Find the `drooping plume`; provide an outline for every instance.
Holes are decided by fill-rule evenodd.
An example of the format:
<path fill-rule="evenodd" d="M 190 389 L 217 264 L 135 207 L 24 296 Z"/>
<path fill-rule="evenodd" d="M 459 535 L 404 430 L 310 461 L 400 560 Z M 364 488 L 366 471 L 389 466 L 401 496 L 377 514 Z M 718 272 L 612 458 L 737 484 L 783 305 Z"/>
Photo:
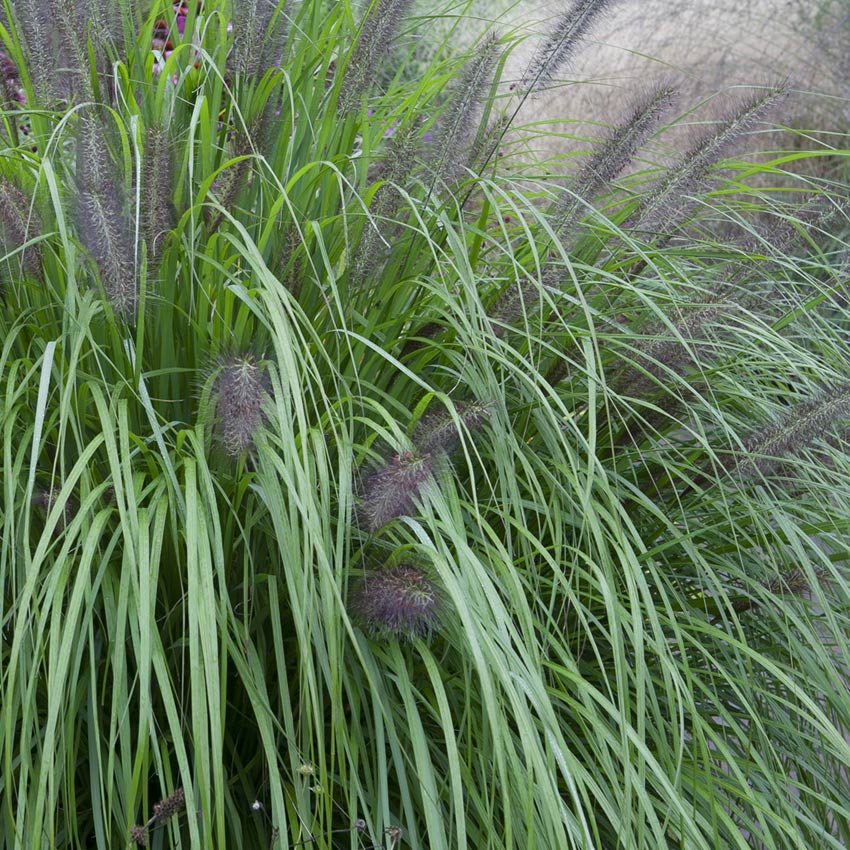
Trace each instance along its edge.
<path fill-rule="evenodd" d="M 659 386 L 670 382 L 672 376 L 682 376 L 702 362 L 700 355 L 704 350 L 703 339 L 710 325 L 720 318 L 738 313 L 741 305 L 720 293 L 712 302 L 690 308 L 669 325 L 656 328 L 657 338 L 643 345 L 635 357 L 635 363 L 627 365 L 612 382 L 617 389 L 633 397 L 639 398 L 652 394 Z"/>
<path fill-rule="evenodd" d="M 413 436 L 413 441 L 420 454 L 452 453 L 460 444 L 461 436 L 456 420 L 447 412 L 442 412 L 426 415 L 418 423 Z M 488 405 L 480 402 L 456 403 L 455 408 L 457 417 L 465 428 L 472 432 L 479 430 L 490 420 L 491 410 Z"/>
<path fill-rule="evenodd" d="M 354 590 L 351 606 L 353 612 L 365 627 L 377 636 L 387 636 L 399 639 L 412 639 L 427 636 L 437 624 L 441 606 L 440 594 L 435 583 L 424 570 L 416 566 L 403 565 L 377 570 L 365 577 Z"/>
<path fill-rule="evenodd" d="M 723 155 L 731 144 L 758 121 L 764 118 L 786 96 L 786 88 L 778 85 L 746 100 L 720 127 L 716 132 L 709 133 L 700 138 L 669 171 L 656 188 L 645 196 L 634 216 L 624 226 L 625 230 L 640 225 L 656 234 L 668 233 L 682 220 L 694 203 L 689 197 L 704 191 L 706 177 L 710 169 Z"/>
<path fill-rule="evenodd" d="M 116 313 L 127 319 L 134 317 L 138 298 L 135 262 L 136 256 L 135 236 L 127 199 L 126 186 L 108 152 L 106 127 L 98 115 L 92 109 L 80 114 L 77 142 L 77 221 L 81 240 L 95 261 L 108 299 Z"/>
<path fill-rule="evenodd" d="M 546 88 L 553 80 L 558 71 L 568 62 L 581 42 L 603 15 L 617 0 L 574 0 L 558 19 L 551 34 L 537 49 L 523 74 L 518 87 L 521 93 L 534 93 Z"/>
<path fill-rule="evenodd" d="M 850 383 L 844 383 L 795 406 L 778 424 L 768 426 L 757 431 L 745 442 L 744 449 L 734 458 L 728 467 L 730 472 L 741 478 L 755 478 L 767 476 L 781 467 L 785 461 L 806 448 L 815 440 L 822 436 L 839 420 L 850 417 Z"/>
<path fill-rule="evenodd" d="M 215 415 L 214 432 L 228 454 L 235 459 L 243 457 L 253 451 L 255 435 L 263 422 L 262 406 L 266 388 L 265 378 L 261 366 L 252 354 L 227 357 L 220 366 L 214 382 L 214 395 Z"/>
<path fill-rule="evenodd" d="M 470 160 L 469 151 L 482 118 L 482 107 L 492 83 L 494 73 L 501 51 L 495 36 L 491 34 L 476 48 L 474 58 L 469 61 L 460 75 L 449 103 L 440 119 L 439 129 L 435 137 L 434 146 L 437 156 L 433 163 L 434 173 L 448 184 L 461 178 Z"/>
<path fill-rule="evenodd" d="M 377 76 L 378 69 L 389 54 L 399 26 L 407 14 L 412 4 L 412 0 L 374 0 L 361 25 L 356 45 L 350 55 L 345 68 L 339 101 L 339 108 L 342 113 L 353 112 L 360 108 L 361 103 Z"/>
<path fill-rule="evenodd" d="M 432 479 L 435 463 L 433 456 L 408 451 L 394 455 L 382 466 L 367 478 L 363 487 L 363 505 L 361 513 L 365 526 L 372 532 L 379 530 L 393 520 L 410 514 L 425 484 Z"/>
<path fill-rule="evenodd" d="M 585 204 L 606 189 L 609 185 L 632 161 L 639 148 L 657 128 L 674 103 L 676 95 L 672 88 L 664 86 L 652 89 L 639 100 L 627 119 L 612 131 L 599 145 L 572 182 L 570 189 L 551 213 L 551 226 L 556 235 L 563 236 L 570 231 L 585 208 Z"/>

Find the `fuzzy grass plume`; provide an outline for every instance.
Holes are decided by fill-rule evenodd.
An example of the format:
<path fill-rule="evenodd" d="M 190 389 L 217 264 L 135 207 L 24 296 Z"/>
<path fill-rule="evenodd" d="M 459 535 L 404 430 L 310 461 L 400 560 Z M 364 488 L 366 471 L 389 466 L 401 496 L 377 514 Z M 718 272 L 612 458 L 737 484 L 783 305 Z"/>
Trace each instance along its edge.
<path fill-rule="evenodd" d="M 237 0 L 234 4 L 233 30 L 234 34 L 233 59 L 233 68 L 236 72 L 249 78 L 261 77 L 266 71 L 279 67 L 282 61 L 286 37 L 286 24 L 287 10 L 285 2 L 280 10 L 276 0 Z"/>
<path fill-rule="evenodd" d="M 367 11 L 360 28 L 356 45 L 349 57 L 345 67 L 339 102 L 339 109 L 343 114 L 352 112 L 360 108 L 362 101 L 376 80 L 378 70 L 389 54 L 394 40 L 401 23 L 410 11 L 412 0 L 374 0 Z"/>
<path fill-rule="evenodd" d="M 170 130 L 164 125 L 148 127 L 146 138 L 142 178 L 142 233 L 147 245 L 149 262 L 155 264 L 161 256 L 167 236 L 175 225 L 176 216 L 171 197 L 173 189 L 172 147 L 173 141 Z"/>
<path fill-rule="evenodd" d="M 440 126 L 434 140 L 434 150 L 438 153 L 432 167 L 436 176 L 447 183 L 453 183 L 462 177 L 466 168 L 474 157 L 468 155 L 483 113 L 483 104 L 492 85 L 493 75 L 502 52 L 495 35 L 491 34 L 476 48 L 473 58 L 469 60 L 458 78 L 456 88 L 448 106 L 441 117 Z"/>
<path fill-rule="evenodd" d="M 561 15 L 557 19 L 552 32 L 536 50 L 522 76 L 518 88 L 521 93 L 537 93 L 547 88 L 553 81 L 559 70 L 567 63 L 583 40 L 602 16 L 618 0 L 572 0 Z"/>
<path fill-rule="evenodd" d="M 379 569 L 364 577 L 354 591 L 350 606 L 355 615 L 373 635 L 409 640 L 426 637 L 438 624 L 442 606 L 438 589 L 433 579 L 421 567 L 405 564 Z"/>
<path fill-rule="evenodd" d="M 36 278 L 40 273 L 41 255 L 37 245 L 22 248 L 30 239 L 40 234 L 41 224 L 39 216 L 30 200 L 12 181 L 6 178 L 0 178 L 0 229 L 3 239 L 3 247 L 7 253 L 20 250 L 19 259 L 21 272 Z"/>
<path fill-rule="evenodd" d="M 825 436 L 837 422 L 850 417 L 850 384 L 844 383 L 828 390 L 813 398 L 796 405 L 779 423 L 767 426 L 753 433 L 746 441 L 742 452 L 734 458 L 730 471 L 738 477 L 747 479 L 767 477 L 782 467 L 783 463 L 806 448 L 814 441 Z"/>
<path fill-rule="evenodd" d="M 425 484 L 431 480 L 435 471 L 435 459 L 433 455 L 409 451 L 405 451 L 394 455 L 377 470 L 367 477 L 363 485 L 362 495 L 363 503 L 361 513 L 362 522 L 369 531 L 376 532 L 395 519 L 408 515 L 412 512 Z"/>
<path fill-rule="evenodd" d="M 225 357 L 218 368 L 213 387 L 214 405 L 214 435 L 229 456 L 236 460 L 253 452 L 255 435 L 263 423 L 263 399 L 266 392 L 266 383 L 261 364 L 252 353 Z"/>
<path fill-rule="evenodd" d="M 128 320 L 134 319 L 138 298 L 138 288 L 136 268 L 136 249 L 133 224 L 129 215 L 126 186 L 108 152 L 106 127 L 99 115 L 92 109 L 80 115 L 77 146 L 77 184 L 76 207 L 78 228 L 81 240 L 94 260 L 108 300 L 117 314 Z"/>

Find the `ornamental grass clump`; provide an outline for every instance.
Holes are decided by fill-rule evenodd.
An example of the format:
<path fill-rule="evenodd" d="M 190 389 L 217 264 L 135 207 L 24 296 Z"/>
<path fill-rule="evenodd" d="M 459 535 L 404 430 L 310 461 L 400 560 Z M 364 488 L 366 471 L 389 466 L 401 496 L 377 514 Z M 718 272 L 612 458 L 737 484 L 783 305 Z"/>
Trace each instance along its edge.
<path fill-rule="evenodd" d="M 718 120 L 676 149 L 696 105 L 664 84 L 649 88 L 581 144 L 569 181 L 513 150 L 512 109 L 544 81 L 553 86 L 613 4 L 571 3 L 546 55 L 520 91 L 501 75 L 517 44 L 484 36 L 466 56 L 448 40 L 425 55 L 440 10 L 403 2 L 153 3 L 117 2 L 105 47 L 89 26 L 56 66 L 35 67 L 67 33 L 44 9 L 30 22 L 15 8 L 1 34 L 26 95 L 2 116 L 0 363 L 0 750 L 0 846 L 36 847 L 374 847 L 441 850 L 714 848 L 850 846 L 850 712 L 844 648 L 850 643 L 847 518 L 850 491 L 846 271 L 850 226 L 842 185 L 818 177 L 807 133 L 793 151 L 748 150 L 758 124 L 786 107 L 772 88 L 717 94 Z"/>

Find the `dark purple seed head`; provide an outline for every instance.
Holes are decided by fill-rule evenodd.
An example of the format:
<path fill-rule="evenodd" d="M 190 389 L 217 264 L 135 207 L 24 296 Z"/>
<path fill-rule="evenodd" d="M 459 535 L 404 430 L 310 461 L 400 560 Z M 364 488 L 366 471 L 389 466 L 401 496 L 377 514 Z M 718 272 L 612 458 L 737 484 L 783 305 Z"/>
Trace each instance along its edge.
<path fill-rule="evenodd" d="M 421 454 L 428 454 L 438 452 L 449 453 L 458 447 L 461 438 L 456 421 L 446 410 L 436 413 L 427 415 L 420 420 L 415 429 L 413 440 Z M 479 402 L 455 404 L 457 415 L 461 422 L 471 433 L 483 427 L 490 418 L 491 410 L 487 404 Z"/>
<path fill-rule="evenodd" d="M 434 582 L 423 569 L 410 565 L 400 565 L 374 572 L 364 578 L 356 588 L 353 598 L 353 610 L 364 626 L 375 635 L 389 636 L 399 639 L 410 639 L 427 636 L 437 624 L 440 611 L 440 595 Z"/>
<path fill-rule="evenodd" d="M 215 408 L 215 432 L 229 456 L 238 458 L 250 453 L 254 446 L 254 437 L 263 422 L 262 405 L 266 387 L 262 369 L 253 354 L 230 356 L 222 363 L 214 384 Z"/>
<path fill-rule="evenodd" d="M 185 795 L 182 788 L 177 788 L 170 796 L 153 806 L 153 816 L 158 823 L 162 824 L 168 821 L 169 819 L 183 811 L 185 807 Z"/>
<path fill-rule="evenodd" d="M 392 520 L 402 516 L 409 515 L 413 508 L 415 500 L 420 494 L 424 484 L 432 478 L 435 466 L 434 456 L 407 451 L 394 455 L 380 468 L 366 479 L 363 489 L 363 499 L 362 516 L 368 529 L 373 532 L 380 529 Z"/>

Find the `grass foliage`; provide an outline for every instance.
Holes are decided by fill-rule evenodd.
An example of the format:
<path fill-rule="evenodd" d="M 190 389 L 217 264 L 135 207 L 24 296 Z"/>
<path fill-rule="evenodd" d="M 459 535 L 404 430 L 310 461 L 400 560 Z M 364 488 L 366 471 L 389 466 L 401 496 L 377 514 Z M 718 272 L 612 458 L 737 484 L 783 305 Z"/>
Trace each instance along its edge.
<path fill-rule="evenodd" d="M 672 171 L 644 170 L 613 187 L 644 141 L 677 113 L 670 91 L 651 93 L 605 135 L 572 184 L 547 180 L 545 163 L 518 181 L 499 156 L 509 141 L 494 84 L 507 46 L 488 38 L 468 60 L 438 48 L 424 73 L 407 73 L 407 60 L 423 61 L 406 36 L 430 25 L 404 1 L 271 3 L 261 0 L 171 8 L 21 0 L 5 5 L 0 222 L 3 240 L 0 318 L 0 627 L 0 848 L 389 847 L 422 850 L 838 848 L 850 845 L 850 584 L 848 578 L 850 479 L 846 208 L 838 184 L 807 173 L 805 148 L 752 161 L 722 161 L 729 138 L 752 135 L 780 94 L 771 88 L 729 103 L 726 125 L 705 129 Z M 548 79 L 599 9 L 577 2 L 527 80 Z"/>

